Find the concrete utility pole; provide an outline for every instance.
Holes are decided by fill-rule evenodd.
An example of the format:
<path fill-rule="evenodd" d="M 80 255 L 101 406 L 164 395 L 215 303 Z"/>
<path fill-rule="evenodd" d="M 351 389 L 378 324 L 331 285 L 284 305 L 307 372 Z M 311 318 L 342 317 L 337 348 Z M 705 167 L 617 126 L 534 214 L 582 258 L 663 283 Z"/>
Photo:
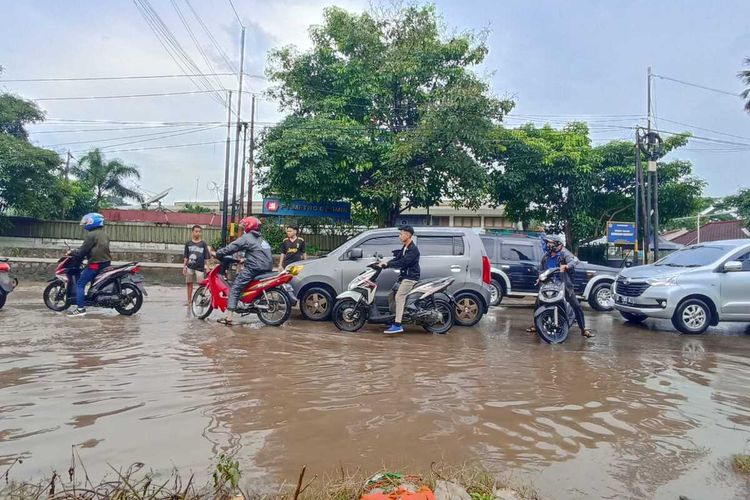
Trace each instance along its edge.
<path fill-rule="evenodd" d="M 248 122 L 242 122 L 243 134 L 242 159 L 240 182 L 240 194 L 238 208 L 239 214 L 238 216 L 240 220 L 244 217 L 245 209 L 244 201 L 245 197 L 245 178 L 246 172 L 247 132 Z"/>
<path fill-rule="evenodd" d="M 66 187 L 68 183 L 69 177 L 70 162 L 72 155 L 68 149 L 66 158 L 66 162 L 63 175 Z M 61 214 L 63 221 L 66 217 L 66 205 L 67 199 L 65 196 L 63 199 Z"/>
<path fill-rule="evenodd" d="M 222 246 L 225 246 L 227 242 L 227 210 L 229 193 L 228 195 L 229 176 L 230 172 L 229 168 L 230 162 L 231 125 L 231 102 L 232 90 L 228 91 L 227 106 L 228 111 L 227 124 L 226 152 L 225 157 L 224 189 L 223 192 L 223 206 L 221 212 L 222 219 L 221 232 L 221 238 Z"/>
<path fill-rule="evenodd" d="M 234 163 L 233 184 L 232 204 L 231 211 L 231 218 L 232 222 L 235 222 L 236 211 L 237 181 L 238 174 L 239 152 L 241 128 L 241 110 L 243 87 L 244 55 L 245 37 L 245 28 L 243 25 L 241 32 L 240 62 L 239 73 L 238 95 L 237 102 L 237 119 L 235 143 Z"/>
<path fill-rule="evenodd" d="M 252 215 L 253 211 L 252 205 L 253 197 L 253 191 L 254 161 L 255 140 L 254 131 L 256 104 L 256 99 L 254 94 L 251 100 L 250 138 L 250 145 L 248 161 L 248 190 L 247 215 Z"/>

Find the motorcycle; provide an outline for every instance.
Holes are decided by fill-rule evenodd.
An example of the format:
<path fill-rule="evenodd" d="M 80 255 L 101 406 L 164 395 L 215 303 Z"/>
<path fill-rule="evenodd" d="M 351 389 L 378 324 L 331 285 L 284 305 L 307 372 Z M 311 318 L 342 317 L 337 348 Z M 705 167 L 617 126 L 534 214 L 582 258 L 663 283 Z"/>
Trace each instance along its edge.
<path fill-rule="evenodd" d="M 144 279 L 140 272 L 140 264 L 136 262 L 131 262 L 123 265 L 108 267 L 100 271 L 91 283 L 85 298 L 85 305 L 94 307 L 111 308 L 115 309 L 119 314 L 129 316 L 138 312 L 142 306 L 146 292 L 144 285 Z M 81 272 L 82 259 L 74 254 L 70 254 L 59 259 L 54 278 L 52 278 L 43 293 L 44 304 L 50 309 L 60 313 L 76 303 L 76 284 Z"/>
<path fill-rule="evenodd" d="M 0 310 L 5 305 L 8 293 L 11 293 L 18 284 L 18 279 L 9 277 L 10 266 L 7 258 L 0 258 Z"/>
<path fill-rule="evenodd" d="M 291 266 L 282 272 L 271 272 L 259 275 L 241 293 L 236 312 L 242 316 L 255 313 L 264 324 L 271 326 L 279 326 L 288 320 L 292 311 L 292 304 L 289 294 L 292 286 L 287 284 L 303 269 L 302 265 Z M 220 263 L 208 272 L 206 279 L 201 282 L 193 295 L 191 302 L 191 310 L 194 316 L 202 320 L 207 319 L 214 309 L 227 310 L 229 292 L 231 287 L 225 276 L 227 268 L 232 264 L 241 262 L 231 257 L 225 257 Z"/>
<path fill-rule="evenodd" d="M 539 287 L 537 304 L 534 314 L 534 323 L 541 340 L 551 344 L 563 343 L 568 337 L 569 329 L 575 321 L 575 315 L 571 305 L 567 301 L 565 297 L 565 286 L 561 279 L 554 279 L 561 272 L 559 268 L 547 270 L 540 274 L 539 279 L 540 287 Z"/>
<path fill-rule="evenodd" d="M 341 330 L 349 332 L 359 331 L 367 322 L 378 324 L 390 324 L 395 320 L 395 313 L 381 311 L 375 301 L 378 286 L 377 281 L 383 269 L 378 261 L 367 266 L 367 269 L 354 278 L 350 283 L 347 290 L 337 296 L 332 312 L 334 324 Z M 451 277 L 419 281 L 407 296 L 404 311 L 403 322 L 420 325 L 430 333 L 446 334 L 455 324 L 455 300 L 444 291 L 455 281 Z"/>

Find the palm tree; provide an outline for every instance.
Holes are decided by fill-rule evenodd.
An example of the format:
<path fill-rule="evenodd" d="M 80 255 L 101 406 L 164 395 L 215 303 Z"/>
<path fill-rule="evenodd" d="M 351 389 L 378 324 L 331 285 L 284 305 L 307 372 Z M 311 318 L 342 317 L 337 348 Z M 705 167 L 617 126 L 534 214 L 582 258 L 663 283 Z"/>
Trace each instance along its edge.
<path fill-rule="evenodd" d="M 741 95 L 746 101 L 745 106 L 745 110 L 750 113 L 750 57 L 745 58 L 745 64 L 749 68 L 739 72 L 738 76 L 747 86 L 746 90 L 741 93 Z"/>
<path fill-rule="evenodd" d="M 128 165 L 117 159 L 106 162 L 100 150 L 97 148 L 92 150 L 80 159 L 77 166 L 73 167 L 73 174 L 83 183 L 91 187 L 94 192 L 94 210 L 99 210 L 103 200 L 110 196 L 122 198 L 127 198 L 142 201 L 143 197 L 140 193 L 126 186 L 125 181 L 132 179 L 140 180 L 140 173 L 137 167 Z"/>

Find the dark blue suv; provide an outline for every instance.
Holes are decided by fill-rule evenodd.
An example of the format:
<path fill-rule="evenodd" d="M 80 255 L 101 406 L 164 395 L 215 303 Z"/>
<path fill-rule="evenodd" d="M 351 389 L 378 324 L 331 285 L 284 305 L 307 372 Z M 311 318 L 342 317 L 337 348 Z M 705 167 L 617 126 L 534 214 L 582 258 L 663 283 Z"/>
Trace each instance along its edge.
<path fill-rule="evenodd" d="M 501 303 L 503 297 L 536 297 L 537 293 L 536 283 L 539 273 L 539 266 L 543 255 L 538 237 L 519 235 L 503 235 L 483 234 L 481 238 L 491 263 L 491 305 L 495 306 Z M 577 294 L 597 311 L 611 311 L 614 306 L 612 291 L 612 284 L 621 269 L 581 262 L 574 274 L 574 284 Z"/>

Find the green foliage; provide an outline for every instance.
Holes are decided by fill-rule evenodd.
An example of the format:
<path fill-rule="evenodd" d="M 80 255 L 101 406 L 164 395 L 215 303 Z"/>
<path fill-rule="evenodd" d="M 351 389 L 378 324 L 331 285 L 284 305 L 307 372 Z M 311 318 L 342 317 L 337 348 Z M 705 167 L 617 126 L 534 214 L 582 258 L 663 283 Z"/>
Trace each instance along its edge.
<path fill-rule="evenodd" d="M 573 245 L 599 237 L 605 233 L 607 222 L 614 220 L 634 220 L 635 170 L 635 151 L 632 143 L 625 141 L 614 141 L 598 146 L 591 146 L 587 125 L 574 122 L 559 131 L 548 126 L 540 128 L 528 125 L 512 130 L 498 128 L 495 133 L 498 145 L 497 160 L 502 168 L 491 174 L 493 197 L 496 203 L 505 203 L 508 217 L 528 223 L 532 219 L 544 221 L 559 228 Z M 660 224 L 693 213 L 702 203 L 701 194 L 705 183 L 692 175 L 692 165 L 687 161 L 674 160 L 658 163 L 659 180 Z M 665 140 L 665 151 L 669 152 L 687 143 L 688 135 L 677 135 Z"/>
<path fill-rule="evenodd" d="M 218 462 L 212 475 L 214 490 L 222 490 L 229 486 L 232 491 L 236 490 L 238 486 L 241 473 L 238 461 L 226 456 L 225 454 L 221 454 Z"/>
<path fill-rule="evenodd" d="M 73 174 L 85 185 L 90 187 L 94 193 L 93 203 L 94 209 L 98 210 L 105 206 L 110 197 L 116 197 L 143 201 L 143 196 L 125 184 L 130 179 L 140 180 L 140 173 L 137 167 L 128 165 L 117 159 L 106 161 L 101 151 L 97 148 L 92 150 L 80 159 L 77 165 L 73 167 Z"/>
<path fill-rule="evenodd" d="M 68 220 L 77 220 L 83 217 L 87 213 L 94 211 L 94 193 L 92 188 L 77 180 L 71 180 L 67 181 L 61 181 L 59 184 L 61 202 L 65 207 L 65 218 Z M 56 217 L 62 218 L 62 209 L 59 214 L 55 214 Z"/>
<path fill-rule="evenodd" d="M 183 213 L 212 213 L 211 209 L 202 206 L 198 204 L 194 204 L 186 203 L 184 208 L 179 211 Z"/>
<path fill-rule="evenodd" d="M 735 195 L 724 198 L 722 206 L 726 208 L 735 209 L 740 217 L 745 223 L 746 227 L 750 228 L 750 188 L 741 190 Z"/>
<path fill-rule="evenodd" d="M 745 110 L 750 113 L 750 57 L 744 59 L 745 64 L 748 68 L 738 73 L 738 76 L 743 82 L 748 87 L 741 93 L 741 97 L 746 100 L 745 105 Z"/>
<path fill-rule="evenodd" d="M 34 102 L 26 101 L 13 95 L 5 93 L 0 95 L 0 134 L 6 134 L 24 141 L 28 140 L 28 134 L 25 128 L 26 124 L 40 122 L 44 120 L 44 114 Z"/>
<path fill-rule="evenodd" d="M 434 6 L 409 6 L 380 16 L 372 13 L 354 14 L 333 6 L 325 11 L 323 24 L 311 28 L 312 49 L 301 54 L 290 46 L 271 51 L 269 77 L 277 85 L 270 92 L 290 115 L 264 135 L 261 145 L 260 178 L 266 193 L 277 193 L 285 197 L 313 200 L 347 199 L 374 216 L 380 225 L 391 224 L 403 208 L 432 206 L 445 197 L 469 207 L 478 207 L 486 196 L 486 140 L 494 125 L 512 106 L 512 102 L 494 99 L 486 84 L 470 71 L 484 60 L 488 50 L 483 38 L 470 33 L 445 37 Z"/>
<path fill-rule="evenodd" d="M 268 242 L 271 246 L 274 253 L 280 253 L 281 249 L 281 245 L 286 236 L 283 226 L 273 219 L 267 218 L 262 221 L 260 231 L 262 235 Z"/>

